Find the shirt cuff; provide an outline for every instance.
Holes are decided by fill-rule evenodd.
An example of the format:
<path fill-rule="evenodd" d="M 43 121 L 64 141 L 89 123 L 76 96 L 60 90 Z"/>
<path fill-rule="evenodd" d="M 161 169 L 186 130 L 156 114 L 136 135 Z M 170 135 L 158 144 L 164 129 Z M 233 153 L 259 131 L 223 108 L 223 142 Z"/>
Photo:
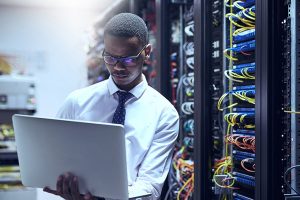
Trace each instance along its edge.
<path fill-rule="evenodd" d="M 138 181 L 133 184 L 134 185 L 128 186 L 129 195 L 132 196 L 140 196 L 151 193 L 152 195 L 148 197 L 144 197 L 140 199 L 145 200 L 155 200 L 159 199 L 160 196 L 158 192 L 150 183 L 143 181 Z"/>

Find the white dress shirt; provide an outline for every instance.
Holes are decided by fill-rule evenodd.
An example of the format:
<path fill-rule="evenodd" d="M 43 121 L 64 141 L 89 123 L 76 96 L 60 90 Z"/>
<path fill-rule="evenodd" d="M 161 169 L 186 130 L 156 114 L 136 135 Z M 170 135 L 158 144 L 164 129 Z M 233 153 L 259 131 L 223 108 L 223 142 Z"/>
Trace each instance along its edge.
<path fill-rule="evenodd" d="M 127 169 L 128 175 L 129 193 L 133 194 L 152 193 L 151 199 L 158 199 L 160 195 L 163 184 L 169 171 L 172 155 L 172 150 L 178 135 L 179 127 L 179 119 L 177 111 L 172 104 L 153 88 L 149 86 L 143 75 L 143 81 L 130 91 L 134 96 L 125 103 L 126 113 L 124 128 L 125 128 Z M 115 84 L 111 77 L 109 79 L 82 89 L 73 92 L 69 95 L 58 113 L 58 118 L 85 120 L 85 121 L 112 122 L 113 115 L 118 105 L 118 97 L 116 93 L 119 89 Z"/>

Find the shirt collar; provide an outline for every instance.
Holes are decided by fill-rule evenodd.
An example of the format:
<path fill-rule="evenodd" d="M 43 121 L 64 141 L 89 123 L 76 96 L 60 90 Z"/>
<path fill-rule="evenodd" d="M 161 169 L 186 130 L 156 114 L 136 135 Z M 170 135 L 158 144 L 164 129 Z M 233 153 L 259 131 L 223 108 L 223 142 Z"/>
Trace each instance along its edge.
<path fill-rule="evenodd" d="M 148 85 L 147 81 L 143 73 L 142 76 L 142 80 L 144 80 L 132 89 L 129 92 L 133 94 L 136 98 L 140 98 L 143 93 L 146 89 Z M 108 80 L 107 85 L 110 95 L 114 95 L 113 94 L 120 90 L 116 85 L 111 76 L 109 76 Z"/>

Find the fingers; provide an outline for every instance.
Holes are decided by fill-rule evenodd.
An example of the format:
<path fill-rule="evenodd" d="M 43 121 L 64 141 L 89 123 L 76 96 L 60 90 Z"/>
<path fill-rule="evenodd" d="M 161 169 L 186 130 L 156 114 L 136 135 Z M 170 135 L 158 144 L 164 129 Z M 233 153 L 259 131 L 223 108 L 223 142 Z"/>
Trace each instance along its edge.
<path fill-rule="evenodd" d="M 74 177 L 73 175 L 72 180 L 70 180 L 70 191 L 73 198 L 74 199 L 79 199 L 80 197 L 79 189 L 78 184 L 78 179 L 75 175 Z"/>
<path fill-rule="evenodd" d="M 73 176 L 69 173 L 66 173 L 63 178 L 62 185 L 62 191 L 64 195 L 70 195 L 70 178 L 71 180 Z"/>
<path fill-rule="evenodd" d="M 63 188 L 62 184 L 63 186 L 63 175 L 60 175 L 57 180 L 56 186 L 56 190 L 58 194 L 62 194 Z"/>
<path fill-rule="evenodd" d="M 57 180 L 56 186 L 56 190 L 52 190 L 48 187 L 45 187 L 43 190 L 46 192 L 63 197 L 64 199 L 68 199 L 77 200 L 82 199 L 83 195 L 80 195 L 78 183 L 78 177 L 70 173 L 66 173 L 64 174 L 59 176 Z M 86 197 L 89 200 L 94 200 L 92 195 L 89 192 Z"/>
<path fill-rule="evenodd" d="M 45 192 L 50 193 L 56 195 L 58 195 L 58 192 L 56 190 L 52 190 L 48 187 L 44 187 L 43 190 Z"/>

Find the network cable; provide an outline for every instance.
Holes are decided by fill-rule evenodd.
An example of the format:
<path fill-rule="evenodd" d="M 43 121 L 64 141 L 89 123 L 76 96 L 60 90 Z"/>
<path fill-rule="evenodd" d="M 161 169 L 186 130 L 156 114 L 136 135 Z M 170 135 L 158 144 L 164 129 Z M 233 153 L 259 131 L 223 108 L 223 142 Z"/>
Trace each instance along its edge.
<path fill-rule="evenodd" d="M 240 128 L 244 128 L 248 129 L 255 128 L 254 120 L 254 113 L 228 113 L 224 115 L 225 122 L 226 121 L 230 126 L 228 127 L 236 127 L 236 126 Z M 248 118 L 248 122 L 247 120 Z M 252 120 L 249 120 L 250 119 Z"/>
<path fill-rule="evenodd" d="M 247 67 L 240 69 L 236 69 L 226 70 L 224 71 L 224 75 L 229 79 L 236 82 L 243 82 L 243 80 L 255 80 L 255 76 L 254 75 L 255 71 L 255 67 Z"/>
<path fill-rule="evenodd" d="M 251 40 L 253 41 L 242 42 L 244 43 L 239 43 L 235 44 L 230 48 L 225 49 L 224 52 L 225 57 L 229 59 L 230 60 L 237 61 L 238 59 L 230 55 L 228 55 L 228 51 L 236 53 L 243 53 L 241 54 L 248 56 L 252 54 L 248 53 L 245 52 L 247 52 L 255 50 L 255 40 Z"/>
<path fill-rule="evenodd" d="M 239 148 L 245 150 L 250 150 L 254 152 L 255 152 L 255 136 L 251 136 L 238 134 L 230 134 L 225 136 L 225 141 L 229 144 L 233 144 Z"/>
<path fill-rule="evenodd" d="M 172 160 L 172 166 L 171 170 L 172 178 L 175 182 L 176 183 L 175 187 L 173 181 L 172 188 L 176 190 L 172 192 L 176 193 L 176 199 L 178 200 L 183 199 L 187 200 L 192 194 L 192 193 L 194 186 L 194 163 L 191 159 L 191 156 L 189 150 L 188 152 L 188 148 L 190 145 L 191 139 L 187 137 L 185 137 L 183 141 L 183 145 L 177 152 L 176 151 Z"/>
<path fill-rule="evenodd" d="M 221 106 L 224 100 L 227 96 L 233 96 L 239 99 L 240 100 L 245 101 L 251 104 L 255 104 L 255 90 L 234 90 L 236 91 L 231 91 L 226 93 L 221 96 L 218 102 L 217 106 L 218 110 L 222 111 L 228 108 L 231 108 L 239 104 L 237 103 L 233 103 L 230 105 L 226 107 L 222 108 Z"/>
<path fill-rule="evenodd" d="M 183 104 L 182 102 L 181 108 L 182 112 L 187 115 L 192 115 L 194 112 L 194 102 L 184 102 Z"/>
<path fill-rule="evenodd" d="M 300 194 L 296 189 L 291 186 L 291 185 L 287 180 L 287 176 L 290 171 L 297 168 L 300 168 L 300 165 L 296 165 L 292 166 L 285 171 L 284 176 L 284 182 L 288 187 L 291 191 L 295 192 L 296 194 L 300 196 Z"/>
<path fill-rule="evenodd" d="M 232 158 L 229 156 L 228 156 L 216 161 L 215 164 L 214 168 L 215 170 L 213 176 L 213 180 L 216 185 L 221 188 L 229 188 L 234 189 L 233 184 L 234 186 L 235 181 L 231 173 L 230 172 L 232 168 Z M 221 181 L 217 181 L 216 177 L 219 175 L 227 175 Z"/>

